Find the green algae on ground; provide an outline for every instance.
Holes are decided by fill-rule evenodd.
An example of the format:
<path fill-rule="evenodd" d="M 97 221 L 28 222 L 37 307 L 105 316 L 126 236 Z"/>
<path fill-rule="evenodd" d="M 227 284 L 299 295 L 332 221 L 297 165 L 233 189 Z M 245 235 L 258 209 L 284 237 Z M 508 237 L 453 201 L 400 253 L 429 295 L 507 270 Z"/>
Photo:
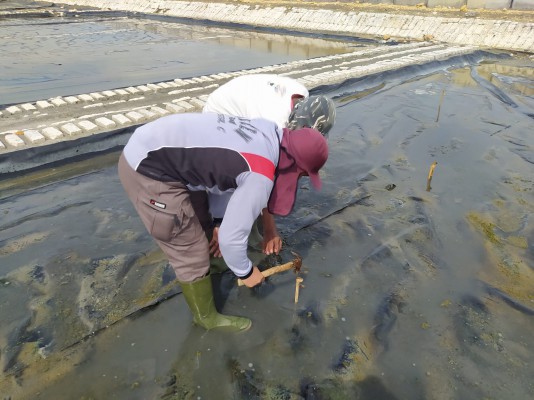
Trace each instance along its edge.
<path fill-rule="evenodd" d="M 0 256 L 5 256 L 20 252 L 27 249 L 34 244 L 44 241 L 50 234 L 50 232 L 34 232 L 29 234 L 6 240 L 1 242 L 3 244 L 0 248 Z"/>
<path fill-rule="evenodd" d="M 496 222 L 495 224 L 497 228 L 504 232 L 509 234 L 515 232 L 519 231 L 522 227 L 525 216 L 523 209 L 515 210 L 514 205 L 504 201 L 500 200 L 495 200 L 494 205 L 499 209 L 495 217 Z"/>
<path fill-rule="evenodd" d="M 494 244 L 502 244 L 501 239 L 496 235 L 495 230 L 495 224 L 486 220 L 480 215 L 474 212 L 470 212 L 467 216 L 468 221 L 478 230 L 482 232 L 489 241 Z"/>
<path fill-rule="evenodd" d="M 526 237 L 520 236 L 510 236 L 505 240 L 511 245 L 519 248 L 526 249 L 528 248 L 528 242 Z"/>
<path fill-rule="evenodd" d="M 423 330 L 427 330 L 428 329 L 431 327 L 429 323 L 425 321 L 420 324 L 422 325 L 420 325 Z"/>
<path fill-rule="evenodd" d="M 449 307 L 452 303 L 449 299 L 446 299 L 440 303 L 440 307 L 445 307 L 445 308 Z"/>

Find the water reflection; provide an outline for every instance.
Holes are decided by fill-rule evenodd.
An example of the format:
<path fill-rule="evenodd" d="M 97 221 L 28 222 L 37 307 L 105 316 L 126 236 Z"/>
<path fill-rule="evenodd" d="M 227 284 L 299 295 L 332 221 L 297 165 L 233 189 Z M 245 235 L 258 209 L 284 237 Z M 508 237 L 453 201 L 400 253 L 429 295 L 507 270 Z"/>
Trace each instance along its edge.
<path fill-rule="evenodd" d="M 336 40 L 331 40 L 288 34 L 266 33 L 251 31 L 240 28 L 225 29 L 212 26 L 205 26 L 160 22 L 155 23 L 148 21 L 137 21 L 137 29 L 154 32 L 164 36 L 171 36 L 177 39 L 186 39 L 198 41 L 206 41 L 216 43 L 220 45 L 246 49 L 268 53 L 281 54 L 301 58 L 308 58 L 345 53 L 353 50 L 353 46 L 373 45 L 370 40 L 358 42 L 356 38 L 349 45 L 346 41 Z"/>
<path fill-rule="evenodd" d="M 534 93 L 534 86 L 533 82 L 534 74 L 532 67 L 526 66 L 522 66 L 494 64 L 482 64 L 474 68 L 480 76 L 492 84 L 502 89 L 506 87 L 508 91 L 524 96 L 532 96 Z M 477 86 L 478 84 L 471 78 L 470 69 L 466 68 L 456 72 L 454 76 L 454 83 L 460 86 Z"/>
<path fill-rule="evenodd" d="M 27 178 L 19 178 L 24 188 L 17 190 L 15 181 L 10 182 L 11 195 L 1 199 L 0 264 L 0 319 L 3 376 L 0 382 L 0 392 L 21 399 L 91 398 L 150 399 L 229 398 L 243 399 L 448 398 L 530 398 L 532 393 L 532 358 L 534 319 L 533 225 L 532 130 L 532 119 L 524 113 L 529 101 L 506 85 L 499 89 L 521 107 L 514 107 L 478 84 L 467 67 L 402 81 L 389 77 L 378 90 L 365 90 L 365 81 L 337 88 L 328 94 L 338 98 L 338 121 L 330 135 L 330 158 L 324 172 L 324 190 L 316 194 L 305 181 L 300 190 L 295 214 L 279 221 L 286 245 L 282 260 L 291 259 L 290 249 L 304 256 L 303 284 L 298 305 L 293 302 L 295 276 L 289 273 L 273 276 L 265 294 L 237 287 L 228 273 L 213 276 L 224 311 L 253 317 L 253 330 L 239 336 L 204 331 L 191 325 L 191 318 L 180 294 L 153 306 L 168 287 L 164 259 L 145 232 L 119 186 L 114 164 L 73 176 L 63 176 L 35 189 Z M 516 60 L 507 60 L 513 78 L 501 69 L 502 79 L 522 79 L 530 86 L 530 77 L 515 75 Z M 438 161 L 430 192 L 426 191 L 427 172 L 433 161 Z"/>
<path fill-rule="evenodd" d="M 115 87 L 125 87 L 153 82 L 233 71 L 293 61 L 307 57 L 323 56 L 351 51 L 352 44 L 340 41 L 269 33 L 262 33 L 161 21 L 155 22 L 149 19 L 121 18 L 102 19 L 93 17 L 77 18 L 57 18 L 18 20 L 1 20 L 3 38 L 0 42 L 0 84 L 2 88 L 0 104 L 20 103 L 62 95 L 85 93 L 110 89 L 111 83 Z M 28 34 L 38 29 L 39 35 Z"/>

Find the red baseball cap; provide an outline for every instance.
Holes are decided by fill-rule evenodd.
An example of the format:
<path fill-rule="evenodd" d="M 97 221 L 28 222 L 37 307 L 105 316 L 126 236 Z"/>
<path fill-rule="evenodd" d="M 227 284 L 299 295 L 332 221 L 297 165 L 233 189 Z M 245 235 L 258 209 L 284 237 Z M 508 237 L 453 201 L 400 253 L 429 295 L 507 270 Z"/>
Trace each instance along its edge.
<path fill-rule="evenodd" d="M 268 209 L 270 213 L 282 216 L 286 216 L 292 211 L 296 198 L 299 177 L 305 175 L 309 176 L 313 187 L 319 190 L 321 187 L 321 180 L 319 175 L 319 171 L 327 161 L 328 155 L 328 148 L 327 141 L 319 131 L 311 128 L 303 128 L 295 130 L 284 129 L 280 150 L 280 157 L 276 172 L 276 177 L 268 204 Z"/>

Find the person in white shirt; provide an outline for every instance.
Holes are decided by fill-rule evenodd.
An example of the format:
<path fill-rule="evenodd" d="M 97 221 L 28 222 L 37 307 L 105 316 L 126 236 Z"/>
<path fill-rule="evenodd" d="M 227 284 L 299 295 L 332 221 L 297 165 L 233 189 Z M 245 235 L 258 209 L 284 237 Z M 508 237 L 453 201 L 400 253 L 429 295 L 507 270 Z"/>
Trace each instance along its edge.
<path fill-rule="evenodd" d="M 293 130 L 305 127 L 314 128 L 326 136 L 335 121 L 335 106 L 331 99 L 321 96 L 310 96 L 306 87 L 296 80 L 288 77 L 271 74 L 251 74 L 237 77 L 224 84 L 211 93 L 203 109 L 205 113 L 210 112 L 254 119 L 261 118 L 275 122 L 280 129 L 288 127 Z M 261 212 L 263 229 L 262 250 L 265 254 L 279 254 L 282 247 L 282 241 L 277 230 L 273 216 L 265 209 Z M 210 253 L 216 257 L 222 257 L 218 245 L 218 225 L 221 221 L 216 219 L 210 244 Z M 252 236 L 260 237 L 256 222 L 252 230 Z"/>
<path fill-rule="evenodd" d="M 253 74 L 236 77 L 218 88 L 210 94 L 202 112 L 212 112 L 249 118 L 261 118 L 274 121 L 281 130 L 286 127 L 291 112 L 298 101 L 309 96 L 308 90 L 300 82 L 288 77 L 269 74 Z"/>

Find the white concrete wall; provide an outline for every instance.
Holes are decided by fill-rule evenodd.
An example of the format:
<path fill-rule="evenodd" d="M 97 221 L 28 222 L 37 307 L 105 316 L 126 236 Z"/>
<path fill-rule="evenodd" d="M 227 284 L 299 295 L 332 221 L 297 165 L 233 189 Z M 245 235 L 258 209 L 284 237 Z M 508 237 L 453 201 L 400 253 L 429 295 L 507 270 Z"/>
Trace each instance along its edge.
<path fill-rule="evenodd" d="M 513 0 L 512 7 L 512 9 L 517 10 L 534 10 L 534 0 Z"/>
<path fill-rule="evenodd" d="M 426 16 L 336 11 L 324 9 L 310 9 L 294 7 L 274 7 L 227 3 L 191 2 L 167 0 L 62 0 L 63 4 L 88 6 L 106 9 L 152 13 L 194 19 L 205 19 L 213 21 L 247 24 L 309 32 L 318 32 L 347 35 L 403 38 L 413 40 L 421 40 L 431 38 L 436 41 L 455 44 L 462 44 L 516 51 L 534 53 L 534 22 L 526 23 L 474 18 L 450 18 Z"/>
<path fill-rule="evenodd" d="M 509 9 L 511 8 L 519 10 L 529 10 L 534 9 L 534 0 L 393 0 L 393 3 L 397 5 L 412 5 L 423 4 L 428 7 L 447 7 L 458 8 L 466 4 L 469 9 L 501 9 L 505 8 Z M 391 3 L 391 0 L 368 0 L 367 3 Z"/>

